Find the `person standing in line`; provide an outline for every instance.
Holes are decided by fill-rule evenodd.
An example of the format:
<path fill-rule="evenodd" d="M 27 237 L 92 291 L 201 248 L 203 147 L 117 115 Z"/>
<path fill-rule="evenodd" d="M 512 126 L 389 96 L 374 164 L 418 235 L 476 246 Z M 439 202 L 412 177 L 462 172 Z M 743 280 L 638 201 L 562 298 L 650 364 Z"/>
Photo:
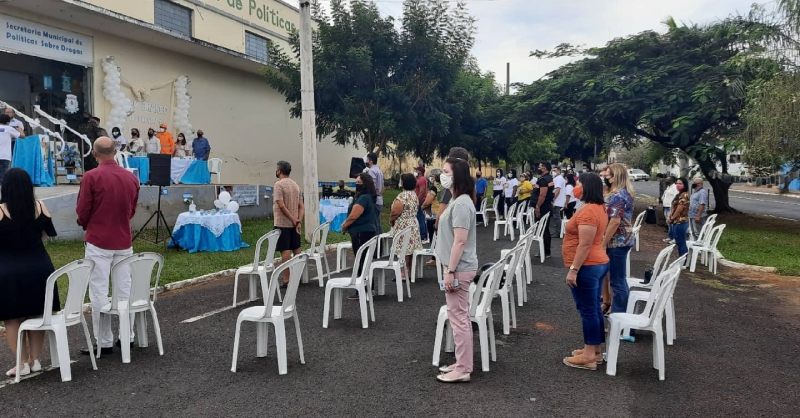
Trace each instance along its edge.
<path fill-rule="evenodd" d="M 115 145 L 117 152 L 124 151 L 127 146 L 127 141 L 121 133 L 120 127 L 113 127 L 112 130 L 112 139 Z"/>
<path fill-rule="evenodd" d="M 191 145 L 193 154 L 196 160 L 203 160 L 207 161 L 209 159 L 211 150 L 210 144 L 207 138 L 205 138 L 202 130 L 197 130 L 197 137 L 193 140 Z"/>
<path fill-rule="evenodd" d="M 439 211 L 439 201 L 441 196 L 442 188 L 440 184 L 440 174 L 436 174 L 429 178 L 430 182 L 428 187 L 428 191 L 424 201 L 421 205 L 425 216 L 426 229 L 428 234 L 428 240 L 432 242 L 433 237 L 435 234 L 435 224 L 436 216 Z"/>
<path fill-rule="evenodd" d="M 609 259 L 602 243 L 608 222 L 602 190 L 602 182 L 599 176 L 593 173 L 582 173 L 579 180 L 584 189 L 582 196 L 583 206 L 572 218 L 567 225 L 562 250 L 564 266 L 569 268 L 566 279 L 582 321 L 584 348 L 572 351 L 572 356 L 563 359 L 564 364 L 571 367 L 596 371 L 597 363 L 602 361 L 601 345 L 605 342 L 604 317 L 600 304 L 603 282 L 609 267 Z"/>
<path fill-rule="evenodd" d="M 35 199 L 34 188 L 30 177 L 27 172 L 20 168 L 14 168 L 8 172 L 0 187 L 0 280 L 0 321 L 4 321 L 6 339 L 14 357 L 20 350 L 21 366 L 18 375 L 23 376 L 42 369 L 39 359 L 45 336 L 45 331 L 24 331 L 21 345 L 17 347 L 19 328 L 26 319 L 43 315 L 47 279 L 55 270 L 43 242 L 44 237 L 53 237 L 57 235 L 48 211 L 43 203 Z M 58 288 L 54 285 L 53 298 L 49 310 L 56 311 L 61 310 Z M 15 367 L 6 372 L 6 376 L 16 376 L 18 372 Z"/>
<path fill-rule="evenodd" d="M 281 263 L 288 261 L 294 255 L 300 254 L 302 222 L 304 217 L 305 210 L 300 187 L 290 176 L 292 168 L 290 163 L 283 161 L 278 161 L 275 174 L 278 179 L 274 186 L 273 204 L 274 222 L 275 227 L 281 231 L 275 250 L 281 253 Z M 287 268 L 284 275 L 281 287 L 287 287 L 291 274 Z"/>
<path fill-rule="evenodd" d="M 10 126 L 11 118 L 6 114 L 0 114 L 0 183 L 1 185 L 6 172 L 11 168 L 12 154 L 12 141 L 15 139 L 20 137 L 20 129 Z"/>
<path fill-rule="evenodd" d="M 486 191 L 488 187 L 488 183 L 486 179 L 482 175 L 481 171 L 476 171 L 476 210 L 480 210 L 480 207 L 485 196 Z M 479 222 L 483 222 L 482 215 L 478 215 L 480 218 L 476 220 Z"/>
<path fill-rule="evenodd" d="M 689 226 L 689 217 L 690 199 L 688 191 L 688 181 L 682 177 L 675 181 L 677 193 L 672 202 L 670 214 L 668 222 L 671 226 L 671 237 L 678 247 L 679 257 L 688 253 L 687 241 L 686 237 Z"/>
<path fill-rule="evenodd" d="M 553 189 L 554 197 L 550 220 L 551 230 L 551 236 L 560 237 L 562 215 L 562 211 L 566 204 L 566 181 L 559 167 L 553 167 Z"/>
<path fill-rule="evenodd" d="M 507 180 L 504 185 L 504 196 L 506 208 L 510 208 L 516 201 L 517 191 L 518 193 L 519 182 L 517 178 L 515 170 L 511 169 L 507 174 Z M 512 213 L 506 213 L 506 216 L 510 219 L 515 215 Z"/>
<path fill-rule="evenodd" d="M 611 309 L 611 313 L 626 312 L 628 301 L 629 290 L 627 282 L 627 260 L 630 251 L 635 242 L 633 234 L 632 222 L 634 207 L 634 191 L 627 170 L 622 164 L 614 163 L 609 166 L 604 182 L 610 191 L 607 200 L 607 213 L 609 220 L 603 243 L 606 248 L 610 262 L 609 275 L 609 281 L 613 294 Z"/>
<path fill-rule="evenodd" d="M 100 310 L 108 304 L 110 275 L 112 266 L 133 253 L 130 221 L 135 214 L 140 187 L 138 178 L 115 162 L 116 149 L 113 141 L 107 137 L 100 137 L 94 143 L 92 153 L 98 162 L 98 167 L 84 174 L 81 183 L 76 206 L 77 222 L 85 231 L 85 258 L 96 262 L 89 280 L 89 296 L 92 307 L 93 329 L 97 345 L 91 352 L 87 349 L 80 350 L 84 355 L 96 354 L 98 349 L 103 354 L 113 353 L 113 335 L 111 327 L 111 317 L 107 315 L 100 315 Z M 130 293 L 131 281 L 131 272 L 129 267 L 120 271 L 121 277 L 115 277 L 114 285 L 120 284 L 119 293 L 122 300 L 127 299 Z M 134 337 L 134 314 L 130 316 L 130 341 L 116 343 L 132 344 Z"/>
<path fill-rule="evenodd" d="M 368 174 L 372 177 L 377 192 L 375 216 L 377 235 L 383 234 L 383 230 L 381 220 L 381 213 L 383 209 L 383 194 L 386 188 L 385 186 L 384 175 L 377 165 L 378 155 L 374 152 L 367 154 Z M 375 256 L 376 258 L 380 255 L 376 253 Z"/>
<path fill-rule="evenodd" d="M 693 191 L 690 198 L 689 216 L 692 233 L 694 237 L 698 237 L 707 219 L 708 190 L 703 187 L 704 183 L 700 177 L 693 180 L 692 187 Z"/>
<path fill-rule="evenodd" d="M 191 152 L 187 144 L 186 139 L 184 133 L 179 133 L 177 139 L 175 146 L 175 152 L 174 157 L 181 158 L 188 156 Z"/>
<path fill-rule="evenodd" d="M 455 347 L 456 363 L 439 369 L 442 374 L 436 376 L 438 380 L 445 383 L 469 382 L 473 366 L 473 337 L 472 324 L 469 313 L 469 286 L 478 269 L 478 260 L 476 247 L 475 187 L 473 178 L 470 174 L 468 160 L 449 156 L 445 163 L 440 177 L 444 188 L 451 192 L 453 199 L 441 216 L 439 233 L 437 235 L 436 255 L 444 266 L 444 283 L 448 317 L 452 328 Z"/>
<path fill-rule="evenodd" d="M 367 173 L 361 173 L 356 176 L 356 192 L 355 197 L 349 206 L 346 220 L 342 223 L 342 234 L 348 233 L 350 234 L 353 253 L 357 254 L 361 246 L 377 235 L 376 225 L 374 220 L 376 208 L 374 203 L 377 197 L 377 192 L 371 176 Z M 366 264 L 367 260 L 361 259 L 359 265 L 359 271 L 355 272 L 360 276 L 365 268 L 369 268 Z M 359 300 L 358 292 L 354 290 L 348 298 L 350 300 Z"/>
<path fill-rule="evenodd" d="M 128 145 L 128 149 L 131 153 L 135 154 L 144 150 L 145 149 L 145 145 L 143 141 L 140 137 L 140 132 L 136 127 L 131 130 L 131 139 Z"/>
<path fill-rule="evenodd" d="M 668 176 L 665 182 L 666 186 L 666 189 L 661 197 L 665 219 L 666 219 L 668 238 L 664 239 L 663 242 L 673 243 L 672 238 L 671 229 L 672 227 L 669 221 L 672 202 L 678 194 L 678 191 L 676 187 L 676 178 L 673 176 Z"/>
<path fill-rule="evenodd" d="M 551 163 L 547 161 L 543 161 L 539 165 L 540 176 L 537 181 L 532 198 L 535 203 L 534 215 L 537 222 L 545 215 L 552 212 L 553 192 L 553 179 L 550 173 L 551 167 Z M 551 258 L 551 235 L 550 228 L 546 227 L 543 232 L 544 250 L 544 254 L 546 258 Z M 534 257 L 540 257 L 541 255 L 537 253 Z"/>
<path fill-rule="evenodd" d="M 529 174 L 525 173 L 525 174 L 520 175 L 518 190 L 517 202 L 519 203 L 528 202 L 530 199 L 534 189 L 533 185 L 528 177 Z"/>
<path fill-rule="evenodd" d="M 428 190 L 428 182 L 425 177 L 425 170 L 424 166 L 420 165 L 415 168 L 414 175 L 415 179 L 416 177 L 414 193 L 416 194 L 418 201 L 422 204 L 418 205 L 418 210 L 415 215 L 419 225 L 420 236 L 422 241 L 426 241 L 428 236 L 426 217 L 424 213 L 422 203 L 425 203 Z"/>
<path fill-rule="evenodd" d="M 412 174 L 406 173 L 401 176 L 401 183 L 402 191 L 392 203 L 390 217 L 391 232 L 393 236 L 399 233 L 410 226 L 412 229 L 405 255 L 401 253 L 403 243 L 399 242 L 393 250 L 399 257 L 404 257 L 406 265 L 410 268 L 412 261 L 412 256 L 413 252 L 422 249 L 421 240 L 418 233 L 418 222 L 417 215 L 419 212 L 419 204 L 414 190 L 416 185 L 416 180 Z M 405 280 L 407 279 L 404 275 L 401 279 Z"/>
<path fill-rule="evenodd" d="M 570 219 L 576 211 L 576 205 L 578 200 L 575 195 L 575 191 L 576 181 L 574 175 L 567 175 L 565 178 L 565 183 L 566 185 L 564 189 L 565 198 L 564 215 L 566 219 Z M 602 180 L 601 182 L 601 189 L 602 187 Z"/>
<path fill-rule="evenodd" d="M 493 181 L 493 200 L 499 200 L 497 207 L 497 211 L 496 215 L 500 220 L 504 220 L 505 208 L 504 192 L 505 185 L 507 181 L 505 177 L 502 169 L 497 169 L 495 177 Z"/>
<path fill-rule="evenodd" d="M 148 137 L 145 142 L 146 154 L 160 154 L 162 149 L 161 147 L 161 143 L 158 137 L 154 136 L 156 131 L 152 128 L 149 128 L 147 133 Z"/>
<path fill-rule="evenodd" d="M 167 125 L 163 123 L 159 126 L 159 131 L 156 135 L 160 142 L 161 152 L 163 154 L 170 155 L 170 156 L 174 155 L 174 145 L 175 141 L 171 133 L 167 131 Z"/>
<path fill-rule="evenodd" d="M 588 163 L 585 163 L 581 166 L 583 167 L 582 170 L 583 173 L 588 173 L 593 171 L 590 167 Z"/>

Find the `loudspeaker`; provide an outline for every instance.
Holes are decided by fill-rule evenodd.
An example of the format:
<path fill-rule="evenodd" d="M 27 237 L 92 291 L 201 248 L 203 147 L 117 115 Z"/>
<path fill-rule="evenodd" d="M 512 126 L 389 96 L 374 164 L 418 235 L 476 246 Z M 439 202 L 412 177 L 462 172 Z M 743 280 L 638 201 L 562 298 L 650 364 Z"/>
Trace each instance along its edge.
<path fill-rule="evenodd" d="M 158 186 L 170 186 L 171 182 L 170 173 L 171 175 L 171 156 L 166 154 L 148 154 L 150 165 L 149 179 L 148 184 Z"/>
<path fill-rule="evenodd" d="M 351 158 L 350 173 L 350 178 L 356 178 L 359 174 L 363 172 L 366 167 L 366 165 L 363 158 L 359 158 L 354 157 Z"/>

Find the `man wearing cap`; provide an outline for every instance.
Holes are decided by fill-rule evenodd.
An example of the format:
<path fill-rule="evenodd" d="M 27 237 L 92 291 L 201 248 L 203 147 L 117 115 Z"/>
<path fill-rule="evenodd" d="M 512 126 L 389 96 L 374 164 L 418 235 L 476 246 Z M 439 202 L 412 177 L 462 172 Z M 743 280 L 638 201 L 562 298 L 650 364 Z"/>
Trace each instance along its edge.
<path fill-rule="evenodd" d="M 419 202 L 417 215 L 422 241 L 426 240 L 428 236 L 425 215 L 421 207 L 423 201 L 425 202 L 428 190 L 428 183 L 425 177 L 425 170 L 424 166 L 420 165 L 415 168 L 414 175 L 416 178 L 415 195 L 416 193 Z"/>
<path fill-rule="evenodd" d="M 161 148 L 161 154 L 166 154 L 172 156 L 175 150 L 174 145 L 175 145 L 175 141 L 172 135 L 167 130 L 167 125 L 163 123 L 160 126 L 159 132 L 155 134 L 157 136 L 160 142 Z"/>

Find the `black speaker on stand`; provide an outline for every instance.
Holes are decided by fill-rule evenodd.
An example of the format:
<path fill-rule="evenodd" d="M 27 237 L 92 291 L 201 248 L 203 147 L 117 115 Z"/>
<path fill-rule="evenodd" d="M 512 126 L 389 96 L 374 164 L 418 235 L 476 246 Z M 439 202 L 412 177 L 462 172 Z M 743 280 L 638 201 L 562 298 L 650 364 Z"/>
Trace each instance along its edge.
<path fill-rule="evenodd" d="M 156 231 L 155 240 L 146 240 L 158 244 L 164 240 L 165 250 L 172 239 L 172 234 L 161 209 L 161 200 L 163 187 L 168 187 L 171 181 L 170 177 L 171 167 L 171 156 L 164 154 L 148 154 L 150 165 L 150 177 L 147 185 L 159 186 L 157 209 L 149 218 L 142 228 L 137 233 L 133 238 L 134 242 L 139 236 L 155 218 L 156 223 L 155 229 Z M 164 230 L 163 239 L 160 239 L 162 230 L 162 224 Z"/>

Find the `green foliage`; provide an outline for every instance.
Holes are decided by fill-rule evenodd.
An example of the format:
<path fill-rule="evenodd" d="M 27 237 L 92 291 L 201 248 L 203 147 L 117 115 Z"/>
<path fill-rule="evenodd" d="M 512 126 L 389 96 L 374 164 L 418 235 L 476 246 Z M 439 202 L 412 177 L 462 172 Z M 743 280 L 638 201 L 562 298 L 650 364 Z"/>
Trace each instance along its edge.
<path fill-rule="evenodd" d="M 616 162 L 624 164 L 630 168 L 642 169 L 644 171 L 649 173 L 652 167 L 651 156 L 654 147 L 651 142 L 643 142 L 628 149 L 624 149 L 617 154 Z"/>

